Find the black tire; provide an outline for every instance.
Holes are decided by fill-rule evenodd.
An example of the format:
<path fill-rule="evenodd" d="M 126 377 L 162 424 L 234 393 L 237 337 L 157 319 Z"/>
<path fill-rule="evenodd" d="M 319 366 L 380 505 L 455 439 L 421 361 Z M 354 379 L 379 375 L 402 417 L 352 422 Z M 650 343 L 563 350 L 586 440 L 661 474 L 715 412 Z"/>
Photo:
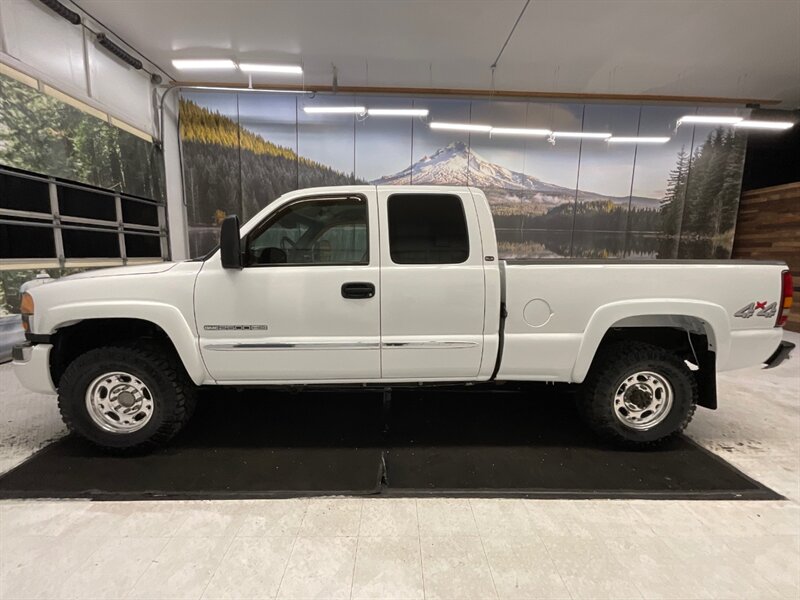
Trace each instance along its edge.
<path fill-rule="evenodd" d="M 582 392 L 579 396 L 578 406 L 583 419 L 598 436 L 615 444 L 635 448 L 653 447 L 677 435 L 687 427 L 695 412 L 698 395 L 697 380 L 681 358 L 666 349 L 641 342 L 620 342 L 605 347 L 597 357 L 584 383 Z M 615 395 L 627 378 L 639 372 L 653 372 L 668 382 L 672 390 L 672 405 L 663 420 L 644 430 L 634 428 L 624 423 L 615 410 L 614 403 Z"/>
<path fill-rule="evenodd" d="M 138 342 L 93 349 L 81 355 L 71 362 L 60 379 L 58 391 L 58 403 L 62 418 L 68 429 L 102 448 L 115 451 L 147 451 L 164 444 L 180 431 L 192 414 L 196 401 L 196 389 L 173 350 L 163 345 Z M 86 398 L 88 388 L 99 376 L 116 371 L 128 373 L 139 379 L 146 385 L 152 396 L 152 414 L 148 422 L 138 430 L 124 433 L 107 431 L 97 424 L 89 414 Z"/>

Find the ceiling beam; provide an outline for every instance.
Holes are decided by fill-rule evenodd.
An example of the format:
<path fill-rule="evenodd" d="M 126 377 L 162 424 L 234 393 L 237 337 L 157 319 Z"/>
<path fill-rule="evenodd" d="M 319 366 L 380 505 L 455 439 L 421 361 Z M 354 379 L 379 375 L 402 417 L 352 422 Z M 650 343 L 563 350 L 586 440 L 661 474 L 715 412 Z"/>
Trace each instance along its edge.
<path fill-rule="evenodd" d="M 568 101 L 590 102 L 645 103 L 661 104 L 666 103 L 697 105 L 740 106 L 774 106 L 780 104 L 781 100 L 752 98 L 635 94 L 548 92 L 509 90 L 394 87 L 339 86 L 335 89 L 337 94 L 367 94 L 462 97 L 486 97 L 500 99 Z M 310 85 L 300 86 L 268 84 L 255 84 L 251 87 L 226 83 L 194 81 L 177 81 L 169 87 L 203 87 L 228 88 L 232 91 L 243 90 L 296 90 L 301 89 L 307 92 L 334 92 L 333 87 L 329 85 Z"/>

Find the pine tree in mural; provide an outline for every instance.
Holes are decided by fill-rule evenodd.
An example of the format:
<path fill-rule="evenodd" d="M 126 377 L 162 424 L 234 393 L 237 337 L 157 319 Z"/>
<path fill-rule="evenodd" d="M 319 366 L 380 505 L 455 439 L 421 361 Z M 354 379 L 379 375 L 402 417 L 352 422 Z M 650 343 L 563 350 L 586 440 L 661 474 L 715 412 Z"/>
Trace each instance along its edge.
<path fill-rule="evenodd" d="M 716 245 L 726 247 L 729 254 L 738 206 L 746 140 L 745 135 L 730 129 L 720 128 L 710 133 L 703 145 L 695 151 L 690 168 L 681 234 L 682 246 L 685 240 L 713 239 Z M 686 255 L 686 250 L 680 253 Z"/>
<path fill-rule="evenodd" d="M 677 235 L 679 229 L 689 171 L 689 155 L 683 145 L 677 157 L 676 167 L 669 173 L 666 193 L 660 205 L 660 210 L 662 218 L 662 232 L 669 236 Z"/>
<path fill-rule="evenodd" d="M 675 168 L 670 172 L 666 194 L 661 203 L 661 230 L 665 237 L 659 257 L 666 258 L 677 255 L 688 258 L 703 256 L 728 257 L 730 253 L 738 205 L 746 143 L 746 136 L 732 129 L 718 128 L 710 133 L 703 144 L 695 149 L 690 158 L 684 147 L 678 154 Z"/>
<path fill-rule="evenodd" d="M 180 131 L 185 166 L 185 183 L 189 200 L 190 223 L 197 225 L 213 224 L 217 209 L 229 214 L 236 213 L 246 221 L 271 201 L 286 192 L 300 188 L 328 185 L 343 185 L 356 183 L 353 173 L 343 173 L 317 162 L 299 156 L 291 149 L 272 143 L 240 126 L 232 119 L 215 111 L 211 111 L 184 97 L 180 101 Z"/>

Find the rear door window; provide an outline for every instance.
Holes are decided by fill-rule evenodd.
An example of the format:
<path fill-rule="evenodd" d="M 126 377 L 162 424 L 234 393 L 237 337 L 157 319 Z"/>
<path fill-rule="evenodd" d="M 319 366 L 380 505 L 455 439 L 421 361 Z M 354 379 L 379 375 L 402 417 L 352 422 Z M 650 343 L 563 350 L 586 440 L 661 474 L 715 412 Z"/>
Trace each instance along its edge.
<path fill-rule="evenodd" d="M 395 264 L 456 264 L 465 262 L 469 256 L 469 240 L 465 214 L 461 198 L 448 194 L 393 194 L 387 199 L 390 257 Z"/>

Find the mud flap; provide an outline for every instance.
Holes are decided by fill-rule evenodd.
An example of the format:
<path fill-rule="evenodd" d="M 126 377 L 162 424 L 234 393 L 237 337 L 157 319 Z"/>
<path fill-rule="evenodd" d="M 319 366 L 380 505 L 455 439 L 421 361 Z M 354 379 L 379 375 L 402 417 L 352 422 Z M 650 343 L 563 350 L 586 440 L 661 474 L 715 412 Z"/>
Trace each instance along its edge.
<path fill-rule="evenodd" d="M 696 379 L 698 386 L 698 405 L 713 410 L 717 408 L 716 363 L 716 356 L 715 352 L 708 349 L 708 342 L 705 336 L 691 333 L 690 339 L 696 359 L 697 357 L 699 369 L 693 373 Z"/>

